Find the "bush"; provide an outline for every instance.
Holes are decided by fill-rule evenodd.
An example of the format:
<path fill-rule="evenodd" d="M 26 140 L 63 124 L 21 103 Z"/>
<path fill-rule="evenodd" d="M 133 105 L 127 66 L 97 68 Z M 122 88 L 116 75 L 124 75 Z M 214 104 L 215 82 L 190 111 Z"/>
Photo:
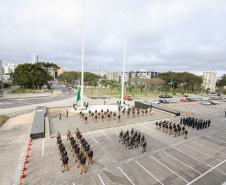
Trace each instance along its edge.
<path fill-rule="evenodd" d="M 8 117 L 4 115 L 0 115 L 0 126 L 4 123 L 9 119 Z"/>

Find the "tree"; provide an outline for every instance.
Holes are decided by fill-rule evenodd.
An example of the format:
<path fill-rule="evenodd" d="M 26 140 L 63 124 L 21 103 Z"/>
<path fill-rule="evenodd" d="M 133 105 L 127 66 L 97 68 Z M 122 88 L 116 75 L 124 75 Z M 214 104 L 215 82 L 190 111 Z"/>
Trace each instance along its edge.
<path fill-rule="evenodd" d="M 12 76 L 13 82 L 13 83 L 22 87 L 32 88 L 33 87 L 34 89 L 39 88 L 44 85 L 46 84 L 47 86 L 48 81 L 52 80 L 52 78 L 51 76 L 45 68 L 41 64 L 37 63 L 33 64 L 27 63 L 23 64 L 21 64 L 16 67 L 15 71 Z"/>
<path fill-rule="evenodd" d="M 218 87 L 222 87 L 226 86 L 226 74 L 225 74 L 217 81 L 217 85 Z"/>
<path fill-rule="evenodd" d="M 65 72 L 61 75 L 58 78 L 59 81 L 67 84 L 68 85 L 76 84 L 76 82 L 80 81 L 81 77 L 81 72 L 69 71 L 71 72 Z M 84 72 L 84 84 L 86 85 L 93 86 L 97 86 L 98 82 L 101 77 L 92 73 L 88 72 Z"/>
<path fill-rule="evenodd" d="M 180 73 L 172 72 L 168 72 L 166 73 L 162 73 L 160 74 L 160 78 L 164 80 L 168 85 L 168 87 L 172 87 L 174 90 L 179 88 L 182 87 L 182 89 L 191 91 L 192 92 L 197 91 L 201 89 L 202 79 L 202 78 L 191 73 L 185 72 Z"/>

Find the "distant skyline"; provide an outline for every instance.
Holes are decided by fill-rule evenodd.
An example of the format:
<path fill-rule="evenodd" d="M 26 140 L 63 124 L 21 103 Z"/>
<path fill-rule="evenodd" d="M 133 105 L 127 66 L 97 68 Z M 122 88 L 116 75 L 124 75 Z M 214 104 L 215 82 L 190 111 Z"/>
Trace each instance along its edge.
<path fill-rule="evenodd" d="M 167 71 L 188 71 L 200 74 L 204 71 L 214 71 L 221 74 L 226 73 L 226 27 L 225 23 L 226 11 L 226 0 L 220 0 L 143 0 L 139 1 L 131 0 L 86 0 L 87 16 L 86 29 L 85 71 L 93 71 L 97 72 L 106 71 L 121 71 L 123 59 L 123 36 L 125 21 L 125 15 L 128 15 L 128 41 L 126 71 L 133 71 L 143 69 L 160 72 Z M 0 59 L 7 63 L 23 63 L 31 60 L 34 54 L 38 54 L 41 61 L 44 60 L 56 63 L 62 65 L 68 70 L 80 70 L 81 66 L 81 30 L 82 0 L 22 0 L 18 1 L 10 0 L 0 2 Z"/>

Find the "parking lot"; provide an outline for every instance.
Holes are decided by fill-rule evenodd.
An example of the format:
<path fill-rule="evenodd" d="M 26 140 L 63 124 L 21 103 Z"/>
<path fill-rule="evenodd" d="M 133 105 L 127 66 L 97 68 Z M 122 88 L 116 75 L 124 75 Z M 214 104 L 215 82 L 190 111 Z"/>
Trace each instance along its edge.
<path fill-rule="evenodd" d="M 193 112 L 197 117 L 207 117 L 212 119 L 211 127 L 199 131 L 189 128 L 188 140 L 182 136 L 176 137 L 170 136 L 155 128 L 154 120 L 141 121 L 137 123 L 134 122 L 123 125 L 115 125 L 104 128 L 86 129 L 82 133 L 90 145 L 94 152 L 94 164 L 88 167 L 88 172 L 84 175 L 80 175 L 79 170 L 75 165 L 74 158 L 70 149 L 70 144 L 64 136 L 63 142 L 66 146 L 69 156 L 69 172 L 62 173 L 57 146 L 55 138 L 49 138 L 34 140 L 26 179 L 24 184 L 34 184 L 81 185 L 89 184 L 108 185 L 128 185 L 167 184 L 201 184 L 215 185 L 222 184 L 226 181 L 226 121 L 221 109 L 226 105 L 221 105 L 214 108 L 210 107 L 200 110 L 200 107 L 189 104 L 189 106 L 178 106 L 181 110 Z M 133 128 L 145 135 L 147 142 L 147 152 L 143 154 L 140 147 L 138 149 L 128 150 L 122 144 L 118 142 L 118 134 L 121 129 L 125 130 Z M 179 119 L 167 114 L 161 119 L 166 119 L 178 123 Z M 158 117 L 154 118 L 159 120 Z"/>

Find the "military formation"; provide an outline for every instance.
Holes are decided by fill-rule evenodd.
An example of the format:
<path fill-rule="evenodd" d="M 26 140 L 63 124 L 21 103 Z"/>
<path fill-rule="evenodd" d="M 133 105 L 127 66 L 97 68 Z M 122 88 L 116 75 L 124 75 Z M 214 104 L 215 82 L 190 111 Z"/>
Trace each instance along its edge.
<path fill-rule="evenodd" d="M 145 136 L 141 134 L 141 133 L 137 131 L 132 128 L 129 132 L 129 130 L 123 131 L 122 129 L 119 134 L 119 142 L 123 145 L 130 150 L 132 149 L 139 148 L 140 145 L 142 148 L 142 153 L 145 153 L 146 151 L 146 145 L 147 145 L 146 143 Z"/>
<path fill-rule="evenodd" d="M 68 157 L 67 152 L 63 143 L 62 142 L 61 136 L 59 132 L 57 132 L 56 139 L 57 137 L 57 141 L 59 152 L 61 162 L 62 160 L 62 165 L 63 169 L 62 172 L 66 171 L 65 170 L 69 171 L 68 162 L 69 158 Z"/>
<path fill-rule="evenodd" d="M 184 117 L 182 118 L 181 116 L 180 123 L 181 124 L 183 124 L 185 126 L 191 127 L 191 128 L 199 130 L 202 129 L 210 127 L 211 121 L 212 120 L 205 120 L 192 117 Z"/>
<path fill-rule="evenodd" d="M 83 174 L 87 172 L 87 166 L 91 164 L 93 164 L 93 152 L 88 143 L 82 135 L 78 128 L 77 128 L 75 132 L 75 134 L 76 138 L 73 137 L 70 130 L 68 130 L 67 135 L 67 139 L 70 143 L 71 151 L 73 155 L 74 158 L 75 156 L 75 163 L 77 168 L 80 168 L 80 174 Z M 61 137 L 59 132 L 58 132 L 56 138 L 57 136 L 57 144 L 58 144 L 61 157 L 63 170 L 62 171 L 63 173 L 66 169 L 67 170 L 69 171 L 68 162 L 69 159 L 66 152 L 65 147 L 62 143 Z"/>
<path fill-rule="evenodd" d="M 188 131 L 185 128 L 185 126 L 181 126 L 180 124 L 173 123 L 165 120 L 164 121 L 156 122 L 156 129 L 157 129 L 169 135 L 171 135 L 175 137 L 184 135 L 184 139 L 188 139 L 187 138 Z"/>
<path fill-rule="evenodd" d="M 118 108 L 118 112 L 109 111 L 111 110 L 107 109 L 105 112 L 103 109 L 100 111 L 96 111 L 98 110 L 93 111 L 89 110 L 88 113 L 84 113 L 81 111 L 79 115 L 80 115 L 80 118 L 85 122 L 83 123 L 88 123 L 88 121 L 96 122 L 101 121 L 105 121 L 105 120 L 109 121 L 113 120 L 117 120 L 120 122 L 122 117 L 133 118 L 143 116 L 147 116 L 152 114 L 152 108 L 146 108 L 148 109 L 142 108 L 137 108 L 133 107 L 123 108 L 120 106 Z"/>

